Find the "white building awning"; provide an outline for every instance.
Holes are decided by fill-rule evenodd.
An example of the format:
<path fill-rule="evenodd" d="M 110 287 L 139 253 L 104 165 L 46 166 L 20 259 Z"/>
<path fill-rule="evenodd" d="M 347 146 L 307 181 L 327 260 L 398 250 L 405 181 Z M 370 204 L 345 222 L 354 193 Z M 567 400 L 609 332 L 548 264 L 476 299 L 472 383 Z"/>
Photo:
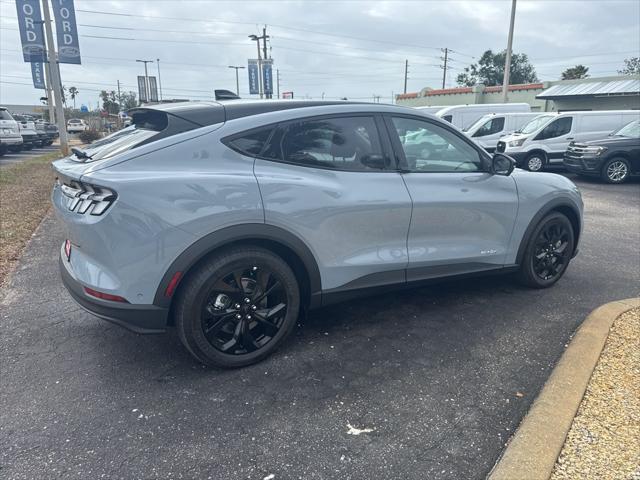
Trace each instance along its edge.
<path fill-rule="evenodd" d="M 590 82 L 554 85 L 537 95 L 536 98 L 541 99 L 552 99 L 564 97 L 593 96 L 610 96 L 633 95 L 640 95 L 640 79 L 630 79 L 628 80 L 622 80 L 595 82 Z"/>

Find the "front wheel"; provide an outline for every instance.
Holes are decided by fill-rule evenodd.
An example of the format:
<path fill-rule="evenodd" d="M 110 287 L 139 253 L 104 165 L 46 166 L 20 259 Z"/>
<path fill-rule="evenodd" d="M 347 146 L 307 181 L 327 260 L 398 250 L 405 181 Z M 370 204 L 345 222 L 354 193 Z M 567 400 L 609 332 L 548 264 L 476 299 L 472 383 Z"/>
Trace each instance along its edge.
<path fill-rule="evenodd" d="M 564 274 L 571 259 L 574 249 L 575 236 L 571 222 L 563 213 L 553 212 L 542 219 L 533 232 L 526 247 L 519 273 L 519 280 L 527 286 L 534 288 L 547 288 L 556 283 Z"/>
<path fill-rule="evenodd" d="M 532 154 L 527 157 L 524 164 L 526 169 L 533 172 L 537 172 L 542 170 L 546 163 L 546 155 L 543 153 L 539 153 L 537 152 Z"/>
<path fill-rule="evenodd" d="M 617 184 L 625 182 L 629 176 L 630 168 L 629 162 L 623 158 L 614 158 L 604 163 L 601 174 L 603 180 L 608 183 Z"/>
<path fill-rule="evenodd" d="M 260 361 L 275 351 L 293 330 L 296 324 L 300 308 L 300 290 L 295 275 L 287 263 L 278 256 L 267 250 L 256 247 L 236 247 L 224 251 L 212 257 L 186 278 L 176 298 L 175 319 L 179 337 L 184 345 L 196 359 L 208 365 L 228 368 L 241 367 Z"/>

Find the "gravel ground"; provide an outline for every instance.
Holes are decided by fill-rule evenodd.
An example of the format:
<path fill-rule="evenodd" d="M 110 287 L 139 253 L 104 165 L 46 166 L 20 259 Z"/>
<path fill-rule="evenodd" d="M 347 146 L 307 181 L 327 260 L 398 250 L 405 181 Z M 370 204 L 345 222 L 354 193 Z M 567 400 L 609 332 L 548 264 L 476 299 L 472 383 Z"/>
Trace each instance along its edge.
<path fill-rule="evenodd" d="M 599 362 L 593 374 L 551 478 L 552 480 L 569 479 L 635 479 L 640 479 L 640 309 L 636 309 L 622 315 L 615 321 Z"/>

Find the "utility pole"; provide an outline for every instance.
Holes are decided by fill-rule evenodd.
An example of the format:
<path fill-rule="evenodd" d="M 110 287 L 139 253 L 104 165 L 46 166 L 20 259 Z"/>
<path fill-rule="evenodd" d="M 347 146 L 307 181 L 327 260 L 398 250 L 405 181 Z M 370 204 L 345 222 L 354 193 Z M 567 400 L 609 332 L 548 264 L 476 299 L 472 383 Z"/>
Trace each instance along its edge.
<path fill-rule="evenodd" d="M 504 75 L 502 89 L 502 97 L 503 103 L 508 103 L 508 91 L 510 79 L 510 72 L 512 52 L 513 35 L 514 29 L 515 18 L 516 4 L 516 0 L 512 0 L 510 24 L 507 49 L 506 54 Z"/>
<path fill-rule="evenodd" d="M 145 95 L 147 99 L 147 102 L 150 102 L 150 92 L 148 76 L 148 69 L 147 64 L 149 63 L 153 63 L 153 60 L 141 60 L 137 59 L 136 62 L 143 63 L 144 63 L 145 75 Z"/>
<path fill-rule="evenodd" d="M 277 98 L 280 99 L 280 82 L 279 69 L 276 69 L 276 77 L 277 83 L 276 81 L 277 91 Z"/>
<path fill-rule="evenodd" d="M 69 155 L 69 150 L 67 132 L 63 106 L 62 93 L 62 84 L 60 76 L 59 66 L 55 49 L 49 7 L 49 2 L 46 0 L 42 1 L 44 21 L 44 26 L 46 34 L 48 58 L 52 82 L 53 94 L 55 101 L 55 114 L 59 133 L 60 145 L 63 156 Z M 51 102 L 50 96 L 48 101 Z"/>
<path fill-rule="evenodd" d="M 156 59 L 157 63 L 158 76 L 159 92 L 159 98 L 162 103 L 163 96 L 162 95 L 162 86 L 160 72 L 160 59 L 158 58 Z"/>
<path fill-rule="evenodd" d="M 118 104 L 121 109 L 122 106 L 121 97 L 121 93 L 120 82 L 121 81 L 117 80 L 118 99 Z"/>
<path fill-rule="evenodd" d="M 444 49 L 440 49 L 444 52 L 444 57 L 440 58 L 443 59 L 444 63 L 443 70 L 442 90 L 443 89 L 445 89 L 446 83 L 446 78 L 448 66 L 447 64 L 448 62 L 448 48 L 445 47 Z"/>
<path fill-rule="evenodd" d="M 407 91 L 407 87 L 408 71 L 408 59 L 406 59 L 405 62 L 404 82 L 404 92 L 406 95 Z"/>
<path fill-rule="evenodd" d="M 243 66 L 231 66 L 231 65 L 227 67 L 235 69 L 236 81 L 236 93 L 239 97 L 240 96 L 239 91 L 239 77 L 238 70 L 241 69 L 245 69 L 245 67 Z"/>

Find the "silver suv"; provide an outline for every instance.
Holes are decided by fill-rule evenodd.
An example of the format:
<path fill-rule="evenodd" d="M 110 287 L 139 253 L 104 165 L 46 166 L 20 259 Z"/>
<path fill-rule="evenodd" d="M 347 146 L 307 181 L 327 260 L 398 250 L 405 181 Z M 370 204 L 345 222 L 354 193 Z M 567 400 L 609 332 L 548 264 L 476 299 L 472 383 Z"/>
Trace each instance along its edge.
<path fill-rule="evenodd" d="M 132 110 L 133 125 L 53 163 L 57 178 L 52 201 L 69 234 L 61 248 L 60 267 L 65 286 L 80 305 L 96 315 L 142 333 L 162 332 L 174 325 L 185 347 L 202 363 L 234 368 L 259 361 L 274 351 L 293 330 L 300 315 L 307 310 L 366 294 L 411 286 L 436 279 L 499 272 L 515 272 L 524 283 L 537 289 L 552 286 L 564 273 L 575 255 L 582 227 L 582 199 L 574 184 L 562 176 L 514 171 L 514 161 L 501 153 L 492 157 L 448 123 L 414 109 L 366 103 L 287 101 L 240 101 L 172 104 Z"/>

